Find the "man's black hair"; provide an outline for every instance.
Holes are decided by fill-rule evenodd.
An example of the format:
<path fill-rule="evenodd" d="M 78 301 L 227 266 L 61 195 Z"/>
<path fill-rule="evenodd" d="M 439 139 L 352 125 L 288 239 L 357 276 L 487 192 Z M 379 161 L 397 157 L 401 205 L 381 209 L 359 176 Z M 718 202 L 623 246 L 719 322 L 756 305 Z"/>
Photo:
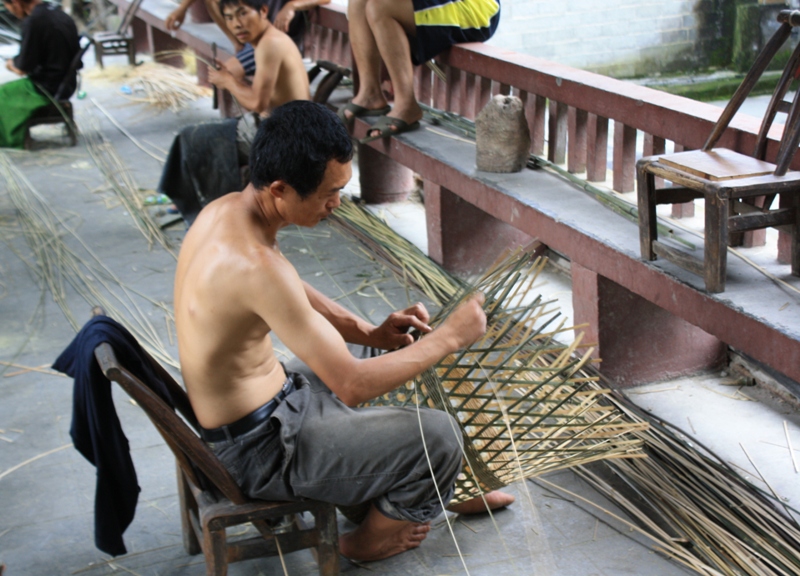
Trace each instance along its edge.
<path fill-rule="evenodd" d="M 255 188 L 260 189 L 278 180 L 284 181 L 297 191 L 302 199 L 311 195 L 322 182 L 327 165 L 331 159 L 344 164 L 353 158 L 353 147 L 349 134 L 340 119 L 324 105 L 302 100 L 287 103 L 277 108 L 261 124 L 252 144 L 250 156 L 251 182 Z"/>
<path fill-rule="evenodd" d="M 256 10 L 256 11 L 260 11 L 262 6 L 268 6 L 267 0 L 219 0 L 219 9 L 222 14 L 225 7 L 228 6 L 245 5 L 250 7 Z"/>

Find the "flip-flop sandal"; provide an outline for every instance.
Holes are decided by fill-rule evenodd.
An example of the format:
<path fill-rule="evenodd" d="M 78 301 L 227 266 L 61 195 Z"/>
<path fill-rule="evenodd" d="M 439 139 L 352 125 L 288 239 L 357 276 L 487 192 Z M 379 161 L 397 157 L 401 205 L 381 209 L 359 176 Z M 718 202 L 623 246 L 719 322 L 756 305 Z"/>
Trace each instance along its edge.
<path fill-rule="evenodd" d="M 378 130 L 378 133 L 358 140 L 362 145 L 378 139 L 394 136 L 420 128 L 419 120 L 410 124 L 401 119 L 387 116 L 382 116 L 366 131 L 369 133 Z"/>
<path fill-rule="evenodd" d="M 369 109 L 354 103 L 352 101 L 339 108 L 337 115 L 346 126 L 350 128 L 357 117 L 383 116 L 392 110 L 390 105 L 377 109 Z M 345 115 L 346 111 L 350 112 L 350 116 Z"/>

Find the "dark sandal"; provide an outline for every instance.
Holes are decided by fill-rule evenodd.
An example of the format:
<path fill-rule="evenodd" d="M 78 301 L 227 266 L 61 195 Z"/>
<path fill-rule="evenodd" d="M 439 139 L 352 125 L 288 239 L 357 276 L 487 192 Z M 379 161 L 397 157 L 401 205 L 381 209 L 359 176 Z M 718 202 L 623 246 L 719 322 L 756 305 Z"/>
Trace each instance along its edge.
<path fill-rule="evenodd" d="M 337 115 L 344 124 L 349 128 L 351 127 L 355 119 L 356 118 L 361 117 L 382 116 L 391 111 L 391 106 L 388 105 L 378 109 L 369 109 L 354 103 L 351 101 L 338 109 Z M 345 115 L 345 111 L 351 112 L 349 117 Z"/>
<path fill-rule="evenodd" d="M 369 135 L 359 141 L 362 145 L 378 139 L 394 136 L 420 128 L 419 120 L 410 124 L 399 118 L 385 116 L 381 116 L 367 131 L 369 133 L 378 130 L 378 134 Z"/>

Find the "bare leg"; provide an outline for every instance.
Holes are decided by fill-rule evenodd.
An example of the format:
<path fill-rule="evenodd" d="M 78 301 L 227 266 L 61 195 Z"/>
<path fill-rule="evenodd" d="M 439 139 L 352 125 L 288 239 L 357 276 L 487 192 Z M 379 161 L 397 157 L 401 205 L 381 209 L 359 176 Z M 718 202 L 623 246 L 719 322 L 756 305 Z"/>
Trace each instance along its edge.
<path fill-rule="evenodd" d="M 382 514 L 373 505 L 364 521 L 354 531 L 339 537 L 339 545 L 341 554 L 347 558 L 360 561 L 371 561 L 383 559 L 403 552 L 418 547 L 425 538 L 430 530 L 429 523 L 421 524 L 390 519 Z"/>
<path fill-rule="evenodd" d="M 487 511 L 487 505 L 489 510 L 493 510 L 510 505 L 515 501 L 515 496 L 499 491 L 493 491 L 488 493 L 484 494 L 483 498 L 479 497 L 449 506 L 447 510 L 460 514 L 472 514 L 483 513 Z"/>
<path fill-rule="evenodd" d="M 401 119 L 408 123 L 416 122 L 422 118 L 422 111 L 415 98 L 413 84 L 413 70 L 408 35 L 414 35 L 416 30 L 414 20 L 413 5 L 410 0 L 368 0 L 366 7 L 367 20 L 381 56 L 388 70 L 394 91 L 395 99 L 393 109 L 388 116 Z"/>
<path fill-rule="evenodd" d="M 359 89 L 353 99 L 354 103 L 369 109 L 379 109 L 385 107 L 387 103 L 380 87 L 380 74 L 381 56 L 372 31 L 367 20 L 366 12 L 368 0 L 350 0 L 348 4 L 348 15 L 350 42 L 359 76 Z"/>

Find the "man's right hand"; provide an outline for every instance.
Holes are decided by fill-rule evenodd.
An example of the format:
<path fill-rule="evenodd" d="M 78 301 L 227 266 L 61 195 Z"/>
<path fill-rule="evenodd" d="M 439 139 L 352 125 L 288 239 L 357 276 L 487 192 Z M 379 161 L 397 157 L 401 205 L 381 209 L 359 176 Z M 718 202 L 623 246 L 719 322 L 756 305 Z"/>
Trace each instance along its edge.
<path fill-rule="evenodd" d="M 177 30 L 182 24 L 185 18 L 186 14 L 186 10 L 184 9 L 178 8 L 168 15 L 165 21 L 165 27 L 169 30 Z"/>
<path fill-rule="evenodd" d="M 453 339 L 456 350 L 464 348 L 472 344 L 485 333 L 487 320 L 482 307 L 485 298 L 483 294 L 479 292 L 473 295 L 459 305 L 445 320 L 438 330 L 445 330 Z"/>

